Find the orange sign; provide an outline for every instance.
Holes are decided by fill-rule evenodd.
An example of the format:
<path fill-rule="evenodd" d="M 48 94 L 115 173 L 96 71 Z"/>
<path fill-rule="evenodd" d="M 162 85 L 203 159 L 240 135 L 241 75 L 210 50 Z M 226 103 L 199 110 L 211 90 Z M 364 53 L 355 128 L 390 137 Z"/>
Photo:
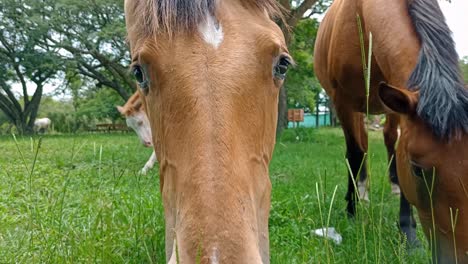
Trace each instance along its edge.
<path fill-rule="evenodd" d="M 289 109 L 288 112 L 288 121 L 293 122 L 303 122 L 304 120 L 304 110 L 302 109 Z"/>

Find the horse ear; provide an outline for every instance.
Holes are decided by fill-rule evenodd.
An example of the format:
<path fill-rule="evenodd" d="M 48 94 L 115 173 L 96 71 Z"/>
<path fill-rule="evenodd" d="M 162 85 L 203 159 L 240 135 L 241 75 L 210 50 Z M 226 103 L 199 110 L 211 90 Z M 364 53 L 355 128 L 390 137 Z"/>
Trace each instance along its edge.
<path fill-rule="evenodd" d="M 122 114 L 124 114 L 124 108 L 121 106 L 116 106 L 117 110 Z"/>
<path fill-rule="evenodd" d="M 417 101 L 417 95 L 413 92 L 395 87 L 388 84 L 382 81 L 379 85 L 379 96 L 384 105 L 393 111 L 399 113 L 408 115 L 416 113 Z"/>
<path fill-rule="evenodd" d="M 142 106 L 142 102 L 140 101 L 139 101 L 135 103 L 133 107 L 137 113 L 138 112 L 139 112 Z"/>

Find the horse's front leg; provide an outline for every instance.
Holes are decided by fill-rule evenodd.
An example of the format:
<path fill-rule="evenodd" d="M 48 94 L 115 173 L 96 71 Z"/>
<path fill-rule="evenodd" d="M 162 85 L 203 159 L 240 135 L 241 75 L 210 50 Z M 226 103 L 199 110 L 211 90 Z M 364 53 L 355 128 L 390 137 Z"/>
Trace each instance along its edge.
<path fill-rule="evenodd" d="M 415 245 L 415 246 L 419 245 L 419 242 L 416 236 L 416 222 L 413 215 L 413 211 L 411 206 L 406 198 L 403 193 L 402 191 L 400 194 L 400 213 L 399 226 L 400 230 L 406 237 L 407 241 L 409 245 Z"/>
<path fill-rule="evenodd" d="M 389 164 L 389 177 L 391 184 L 392 189 L 392 193 L 396 194 L 400 194 L 400 191 L 397 174 L 397 170 L 395 152 L 395 146 L 399 136 L 398 137 L 399 116 L 396 114 L 386 114 L 386 120 L 384 128 L 384 138 L 387 151 L 388 158 Z"/>
<path fill-rule="evenodd" d="M 346 195 L 346 199 L 348 202 L 347 211 L 350 216 L 354 216 L 356 212 L 356 200 L 359 196 L 359 200 L 368 200 L 367 181 L 367 174 L 366 153 L 368 148 L 367 141 L 367 133 L 364 124 L 364 114 L 357 112 L 355 112 L 344 104 L 335 103 L 338 117 L 339 117 L 345 137 L 346 143 L 346 158 L 349 165 L 348 170 L 348 190 Z"/>
<path fill-rule="evenodd" d="M 157 157 L 155 151 L 153 150 L 152 154 L 149 159 L 141 170 L 140 172 L 142 175 L 146 175 L 146 174 L 154 165 L 157 160 Z"/>

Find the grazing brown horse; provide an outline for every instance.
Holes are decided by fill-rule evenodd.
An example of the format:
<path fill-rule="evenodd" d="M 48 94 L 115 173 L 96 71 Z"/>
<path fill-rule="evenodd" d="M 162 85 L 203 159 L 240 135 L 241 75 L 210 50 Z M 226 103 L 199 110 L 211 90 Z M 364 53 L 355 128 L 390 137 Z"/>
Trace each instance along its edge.
<path fill-rule="evenodd" d="M 166 256 L 169 263 L 194 263 L 198 259 L 203 263 L 269 263 L 269 247 L 268 224 L 271 184 L 268 173 L 275 141 L 278 95 L 288 67 L 291 62 L 282 32 L 271 18 L 280 14 L 275 0 L 125 0 L 126 23 L 132 58 L 132 71 L 144 96 L 155 148 L 160 166 L 160 187 L 162 194 L 166 227 Z"/>
<path fill-rule="evenodd" d="M 385 132 L 385 142 L 391 150 L 397 138 L 396 128 L 400 122 L 401 134 L 397 150 L 396 164 L 400 186 L 402 190 L 400 208 L 400 227 L 410 241 L 416 241 L 415 224 L 408 201 L 417 207 L 423 228 L 433 247 L 433 259 L 441 263 L 468 263 L 468 92 L 464 87 L 458 64 L 458 58 L 450 32 L 436 0 L 375 0 L 371 1 L 357 0 L 335 0 L 320 26 L 315 51 L 315 71 L 321 83 L 332 99 L 343 127 L 347 149 L 347 155 L 353 175 L 358 174 L 367 149 L 367 137 L 363 122 L 363 114 L 366 110 L 366 96 L 356 15 L 361 16 L 366 44 L 370 31 L 373 36 L 373 50 L 369 109 L 370 113 L 391 113 Z M 349 214 L 355 215 L 355 190 L 350 177 L 347 197 Z M 366 179 L 366 165 L 361 168 L 360 182 Z"/>

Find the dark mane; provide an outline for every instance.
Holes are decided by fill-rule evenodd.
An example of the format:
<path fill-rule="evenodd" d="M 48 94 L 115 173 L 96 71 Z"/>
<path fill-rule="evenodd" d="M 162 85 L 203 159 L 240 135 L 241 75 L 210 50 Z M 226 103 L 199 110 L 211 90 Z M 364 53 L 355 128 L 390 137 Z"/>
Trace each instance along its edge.
<path fill-rule="evenodd" d="M 413 90 L 419 89 L 420 95 L 417 112 L 420 117 L 431 127 L 435 135 L 441 138 L 448 139 L 453 136 L 459 135 L 462 133 L 468 133 L 468 90 L 465 89 L 458 62 L 458 58 L 451 32 L 447 25 L 443 14 L 438 4 L 437 0 L 412 0 L 409 5 L 409 13 L 421 43 L 421 47 L 417 64 L 408 81 L 408 87 Z"/>
<path fill-rule="evenodd" d="M 176 32 L 188 32 L 192 31 L 202 22 L 206 19 L 207 15 L 216 16 L 217 1 L 218 2 L 223 0 L 133 0 L 133 13 L 136 19 L 135 25 L 142 31 L 142 35 L 148 36 L 153 35 L 158 32 L 164 32 L 171 35 Z M 248 8 L 255 8 L 266 12 L 272 17 L 281 16 L 281 12 L 278 4 L 276 0 L 238 0 Z"/>

